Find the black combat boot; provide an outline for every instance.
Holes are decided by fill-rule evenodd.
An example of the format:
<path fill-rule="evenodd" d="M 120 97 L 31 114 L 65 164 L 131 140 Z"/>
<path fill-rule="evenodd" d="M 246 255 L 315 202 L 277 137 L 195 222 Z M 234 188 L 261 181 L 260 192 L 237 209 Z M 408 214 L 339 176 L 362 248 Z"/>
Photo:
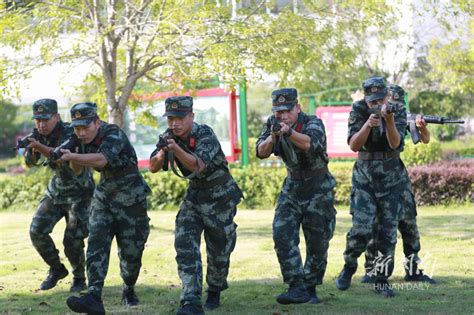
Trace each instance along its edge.
<path fill-rule="evenodd" d="M 336 280 L 336 287 L 340 290 L 346 290 L 350 287 L 353 274 L 356 272 L 356 268 L 350 268 L 345 265 Z"/>
<path fill-rule="evenodd" d="M 422 269 L 415 269 L 415 273 L 414 271 L 411 275 L 409 271 L 410 270 L 405 269 L 406 273 L 404 280 L 407 281 L 424 282 L 432 284 L 436 284 L 436 281 L 430 277 L 428 275 L 424 274 Z"/>
<path fill-rule="evenodd" d="M 105 314 L 104 306 L 102 300 L 98 297 L 90 293 L 85 294 L 79 297 L 75 296 L 69 297 L 66 302 L 69 308 L 73 311 L 79 313 L 84 313 L 92 315 L 101 315 Z"/>
<path fill-rule="evenodd" d="M 126 287 L 128 288 L 123 289 L 122 294 L 122 304 L 130 307 L 133 306 L 135 306 L 139 304 L 139 300 L 136 294 L 135 293 L 134 288 L 130 288 Z"/>
<path fill-rule="evenodd" d="M 73 280 L 70 290 L 70 292 L 79 292 L 86 289 L 87 288 L 86 283 L 84 278 L 78 278 L 74 277 Z"/>
<path fill-rule="evenodd" d="M 40 288 L 40 290 L 48 290 L 56 286 L 58 281 L 64 278 L 68 275 L 68 271 L 62 263 L 61 267 L 56 269 L 52 268 L 49 269 L 48 275 L 45 280 L 41 283 Z"/>
<path fill-rule="evenodd" d="M 387 279 L 375 279 L 374 286 L 375 291 L 382 296 L 387 298 L 396 296 L 390 285 Z"/>
<path fill-rule="evenodd" d="M 184 302 L 184 304 L 182 301 L 181 306 L 177 311 L 176 314 L 179 315 L 204 315 L 204 311 L 202 305 L 197 303 Z"/>
<path fill-rule="evenodd" d="M 316 293 L 316 286 L 311 286 L 306 288 L 310 297 L 311 298 L 309 302 L 311 304 L 317 304 L 321 303 L 321 302 L 317 296 Z"/>
<path fill-rule="evenodd" d="M 368 273 L 367 273 L 362 277 L 361 282 L 361 283 L 372 284 L 370 283 L 375 283 L 375 276 L 371 275 Z"/>
<path fill-rule="evenodd" d="M 301 284 L 297 285 L 290 285 L 288 291 L 278 295 L 276 299 L 278 303 L 283 304 L 294 304 L 305 303 L 311 300 L 311 298 L 305 286 Z"/>
<path fill-rule="evenodd" d="M 220 306 L 220 292 L 218 292 L 208 291 L 208 292 L 205 304 L 204 305 L 204 309 L 209 310 L 213 310 Z"/>

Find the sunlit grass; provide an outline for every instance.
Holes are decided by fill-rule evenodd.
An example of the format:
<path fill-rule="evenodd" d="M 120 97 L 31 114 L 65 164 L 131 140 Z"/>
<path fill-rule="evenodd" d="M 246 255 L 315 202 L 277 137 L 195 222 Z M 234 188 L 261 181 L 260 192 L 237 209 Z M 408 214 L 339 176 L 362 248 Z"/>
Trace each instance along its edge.
<path fill-rule="evenodd" d="M 465 206 L 433 207 L 423 207 L 419 209 L 418 221 L 422 238 L 421 256 L 424 260 L 425 270 L 440 283 L 426 287 L 412 287 L 403 281 L 401 245 L 397 247 L 393 283 L 403 286 L 394 299 L 383 299 L 372 292 L 371 288 L 359 282 L 363 272 L 363 259 L 359 259 L 360 267 L 354 278 L 353 285 L 348 291 L 342 292 L 336 289 L 334 281 L 343 264 L 342 253 L 345 246 L 345 234 L 352 224 L 346 208 L 338 210 L 336 233 L 330 244 L 328 266 L 324 284 L 318 288 L 318 294 L 323 301 L 321 305 L 296 305 L 284 306 L 277 304 L 274 297 L 285 289 L 273 246 L 271 226 L 273 215 L 273 210 L 251 211 L 239 210 L 235 221 L 239 224 L 237 245 L 232 257 L 230 273 L 228 277 L 230 288 L 222 293 L 222 306 L 211 314 L 271 314 L 354 313 L 471 313 L 474 309 L 474 268 L 472 262 L 474 255 L 474 207 L 470 204 Z M 66 278 L 54 289 L 44 292 L 36 290 L 48 271 L 47 267 L 33 248 L 28 233 L 32 212 L 8 212 L 0 214 L 0 311 L 7 313 L 52 313 L 61 314 L 69 312 L 65 303 L 70 285 L 71 277 Z M 142 304 L 135 309 L 128 309 L 120 305 L 122 283 L 119 274 L 117 252 L 115 244 L 112 249 L 110 267 L 104 288 L 104 301 L 108 312 L 125 313 L 169 314 L 175 312 L 179 302 L 180 283 L 177 273 L 173 243 L 174 219 L 176 212 L 150 212 L 152 228 L 144 255 L 142 272 L 136 289 Z M 62 221 L 54 228 L 53 237 L 63 257 L 62 236 L 64 225 Z M 205 266 L 205 251 L 202 245 L 203 262 Z"/>

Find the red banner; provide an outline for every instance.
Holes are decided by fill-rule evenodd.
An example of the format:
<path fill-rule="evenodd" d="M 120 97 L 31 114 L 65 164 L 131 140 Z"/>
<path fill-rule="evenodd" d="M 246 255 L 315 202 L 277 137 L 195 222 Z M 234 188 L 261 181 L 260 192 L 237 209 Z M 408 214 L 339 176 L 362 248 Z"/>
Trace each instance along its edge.
<path fill-rule="evenodd" d="M 327 141 L 327 152 L 330 157 L 356 157 L 357 153 L 352 151 L 347 144 L 348 126 L 348 122 L 349 114 L 351 110 L 351 106 L 340 106 L 336 107 L 318 107 L 316 110 L 316 116 L 322 120 L 325 126 Z"/>

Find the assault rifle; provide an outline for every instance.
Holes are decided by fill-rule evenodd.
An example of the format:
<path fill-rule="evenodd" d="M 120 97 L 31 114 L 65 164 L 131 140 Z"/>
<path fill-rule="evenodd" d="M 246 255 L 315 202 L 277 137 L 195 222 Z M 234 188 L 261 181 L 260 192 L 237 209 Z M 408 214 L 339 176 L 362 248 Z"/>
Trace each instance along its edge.
<path fill-rule="evenodd" d="M 32 142 L 28 139 L 31 138 L 38 140 L 40 136 L 40 135 L 37 129 L 35 128 L 32 132 L 25 136 L 17 140 L 17 145 L 12 149 L 15 151 L 17 151 L 22 148 L 27 148 L 27 146 Z"/>
<path fill-rule="evenodd" d="M 420 136 L 418 128 L 416 126 L 416 117 L 418 114 L 407 113 L 407 128 L 410 132 L 413 143 L 416 144 L 420 141 Z M 430 124 L 446 124 L 451 123 L 462 124 L 465 122 L 462 120 L 457 120 L 439 116 L 425 115 L 421 115 L 426 122 Z M 369 108 L 369 112 L 373 114 L 379 115 L 380 120 L 379 125 L 380 135 L 385 131 L 385 122 L 380 115 L 381 107 L 383 106 L 377 106 L 370 109 Z M 387 104 L 387 113 L 394 113 L 404 108 L 405 107 L 401 104 L 394 103 L 389 101 Z"/>
<path fill-rule="evenodd" d="M 157 144 L 156 145 L 156 152 L 168 146 L 168 144 L 167 140 L 170 139 L 174 139 L 174 135 L 170 129 L 168 129 L 161 135 L 159 135 Z M 163 168 L 161 168 L 165 171 L 168 171 L 169 167 L 169 161 L 168 154 L 165 154 L 164 162 L 163 164 Z"/>
<path fill-rule="evenodd" d="M 77 147 L 79 146 L 80 142 L 76 135 L 74 133 L 70 138 L 62 143 L 57 147 L 50 153 L 50 160 L 52 161 L 56 161 L 60 159 L 64 153 L 60 150 L 68 150 L 72 152 L 75 152 Z"/>
<path fill-rule="evenodd" d="M 272 133 L 276 133 L 277 135 L 275 137 L 275 142 L 273 146 L 274 155 L 277 156 L 281 155 L 280 154 L 280 145 L 281 139 L 279 135 L 278 134 L 280 132 L 281 128 L 280 122 L 276 119 L 275 119 L 272 125 L 271 130 Z"/>
<path fill-rule="evenodd" d="M 407 116 L 407 129 L 409 129 L 412 140 L 414 144 L 417 144 L 420 140 L 420 136 L 418 128 L 416 126 L 416 118 L 417 114 L 412 114 L 408 113 Z M 462 120 L 456 120 L 439 116 L 426 115 L 422 115 L 422 117 L 427 123 L 432 124 L 446 124 L 451 123 L 462 124 L 465 122 Z"/>

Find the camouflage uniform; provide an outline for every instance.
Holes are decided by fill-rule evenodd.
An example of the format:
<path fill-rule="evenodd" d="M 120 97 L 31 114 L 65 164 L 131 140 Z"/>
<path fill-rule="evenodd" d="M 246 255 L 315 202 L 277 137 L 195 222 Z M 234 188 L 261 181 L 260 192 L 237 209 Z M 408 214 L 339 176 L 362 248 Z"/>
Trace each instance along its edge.
<path fill-rule="evenodd" d="M 84 145 L 85 149 L 84 153 L 102 153 L 108 162 L 103 169 L 95 169 L 101 173 L 100 181 L 95 190 L 92 201 L 89 222 L 89 235 L 87 253 L 87 266 L 89 293 L 99 297 L 101 296 L 105 278 L 108 270 L 110 251 L 113 238 L 116 237 L 120 262 L 120 273 L 126 288 L 133 288 L 139 276 L 143 251 L 149 234 L 149 218 L 147 214 L 147 195 L 151 191 L 137 168 L 137 159 L 135 151 L 126 135 L 118 126 L 102 122 L 96 137 L 91 143 Z M 96 115 L 96 108 L 89 103 L 78 103 L 71 108 L 72 125 L 89 124 L 88 120 L 80 117 L 90 117 Z"/>
<path fill-rule="evenodd" d="M 357 258 L 364 252 L 371 237 L 374 224 L 377 220 L 379 226 L 375 234 L 375 249 L 382 254 L 378 259 L 389 262 L 384 269 L 378 271 L 376 276 L 383 279 L 389 278 L 393 270 L 393 261 L 395 245 L 397 240 L 396 233 L 399 219 L 404 207 L 403 200 L 409 181 L 406 169 L 397 152 L 402 152 L 404 144 L 403 139 L 406 128 L 406 110 L 400 110 L 394 114 L 396 127 L 400 135 L 401 141 L 399 147 L 395 150 L 390 149 L 385 133 L 380 134 L 379 126 L 372 128 L 367 140 L 358 152 L 369 152 L 370 159 L 359 158 L 356 162 L 353 169 L 352 186 L 350 201 L 350 211 L 353 225 L 347 236 L 347 242 L 344 254 L 345 266 L 355 270 L 357 266 Z M 364 99 L 353 104 L 349 120 L 348 142 L 351 137 L 359 131 L 370 116 L 369 109 Z"/>
<path fill-rule="evenodd" d="M 398 229 L 401 234 L 403 242 L 403 249 L 407 262 L 416 262 L 420 261 L 418 254 L 421 247 L 420 242 L 420 238 L 416 220 L 417 213 L 415 200 L 408 174 L 407 175 L 405 169 L 403 177 L 408 179 L 406 186 L 407 189 L 403 192 L 403 210 L 398 225 Z M 368 273 L 373 270 L 373 262 L 376 257 L 375 241 L 373 236 L 367 247 L 365 256 L 366 260 L 365 264 L 365 268 Z M 389 90 L 392 100 L 405 105 L 404 96 L 405 98 L 405 92 L 399 85 L 389 85 Z M 374 236 L 378 228 L 378 222 L 374 230 Z"/>
<path fill-rule="evenodd" d="M 72 267 L 72 272 L 75 279 L 85 279 L 84 239 L 88 236 L 88 220 L 89 214 L 88 209 L 94 186 L 91 171 L 86 168 L 78 177 L 67 163 L 55 163 L 51 162 L 46 165 L 54 171 L 54 175 L 48 184 L 45 195 L 42 199 L 32 219 L 29 232 L 34 247 L 46 263 L 53 269 L 57 270 L 62 268 L 58 251 L 50 235 L 55 225 L 64 217 L 67 221 L 63 239 L 64 251 Z M 51 133 L 47 136 L 40 135 L 38 142 L 49 147 L 56 147 L 61 143 L 70 138 L 73 133 L 73 129 L 69 124 L 59 121 Z M 48 112 L 57 112 L 57 103 L 52 100 L 42 99 L 33 104 L 34 118 L 49 119 Z M 37 157 L 30 148 L 26 153 L 25 159 L 27 166 L 34 166 Z M 56 110 L 51 111 L 51 106 L 54 102 Z"/>
<path fill-rule="evenodd" d="M 236 213 L 236 207 L 243 197 L 242 192 L 229 172 L 227 161 L 216 136 L 211 128 L 204 124 L 193 123 L 190 133 L 186 141 L 175 138 L 176 143 L 189 152 L 191 152 L 204 163 L 205 167 L 203 171 L 189 181 L 189 186 L 176 218 L 175 225 L 175 246 L 178 271 L 183 287 L 180 298 L 182 305 L 191 304 L 201 305 L 202 285 L 202 266 L 200 250 L 201 236 L 203 232 L 206 244 L 207 262 L 206 280 L 208 287 L 208 292 L 219 292 L 228 288 L 227 278 L 230 261 L 230 256 L 236 244 L 236 225 L 233 220 Z M 177 103 L 178 109 L 192 111 L 192 97 L 173 97 L 166 100 L 167 114 L 173 115 L 171 104 Z M 183 166 L 180 161 L 176 160 L 177 166 L 184 176 L 188 176 L 192 173 Z M 159 151 L 155 150 L 152 154 L 152 157 Z"/>
<path fill-rule="evenodd" d="M 284 281 L 291 287 L 302 285 L 309 287 L 321 284 L 325 273 L 327 262 L 327 251 L 334 232 L 336 211 L 333 206 L 334 200 L 333 189 L 337 183 L 327 169 L 328 160 L 326 152 L 326 138 L 324 125 L 321 120 L 314 116 L 310 116 L 300 111 L 296 124 L 292 128 L 310 137 L 311 145 L 309 150 L 305 151 L 290 144 L 296 154 L 297 163 L 290 162 L 284 151 L 280 150 L 281 156 L 287 167 L 288 175 L 285 179 L 277 201 L 273 223 L 273 237 L 276 251 Z M 256 143 L 258 158 L 258 146 L 271 135 L 271 127 L 275 119 L 274 114 L 268 118 L 267 123 Z M 303 267 L 299 246 L 299 237 L 300 225 L 303 230 L 306 246 L 306 259 Z"/>

